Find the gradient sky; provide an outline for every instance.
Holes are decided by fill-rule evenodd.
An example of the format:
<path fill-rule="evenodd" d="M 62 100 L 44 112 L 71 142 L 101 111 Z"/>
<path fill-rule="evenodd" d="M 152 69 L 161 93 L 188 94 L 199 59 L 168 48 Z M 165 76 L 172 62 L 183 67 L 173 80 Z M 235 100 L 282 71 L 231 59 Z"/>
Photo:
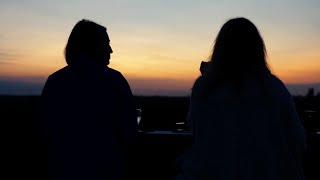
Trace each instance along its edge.
<path fill-rule="evenodd" d="M 65 66 L 63 51 L 69 35 L 76 22 L 84 18 L 91 20 L 107 27 L 114 52 L 111 56 L 111 67 L 120 71 L 128 80 L 134 94 L 153 95 L 184 95 L 189 94 L 193 83 L 199 74 L 199 65 L 202 60 L 206 60 L 210 54 L 214 40 L 221 26 L 230 18 L 243 16 L 253 21 L 260 31 L 265 41 L 268 54 L 268 61 L 274 73 L 278 76 L 289 86 L 293 94 L 304 93 L 307 87 L 312 86 L 320 91 L 320 0 L 314 0 L 218 0 L 93 0 L 89 1 L 79 0 L 57 0 L 53 1 L 39 0 L 0 0 L 0 94 L 39 94 L 48 75 Z"/>

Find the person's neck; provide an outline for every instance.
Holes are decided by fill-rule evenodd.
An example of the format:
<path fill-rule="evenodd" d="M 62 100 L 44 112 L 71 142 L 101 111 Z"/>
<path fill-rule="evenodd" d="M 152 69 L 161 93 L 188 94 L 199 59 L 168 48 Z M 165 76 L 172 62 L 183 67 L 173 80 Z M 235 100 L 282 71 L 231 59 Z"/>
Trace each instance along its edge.
<path fill-rule="evenodd" d="M 107 67 L 107 64 L 104 64 L 103 61 L 96 59 L 96 58 L 84 53 L 80 54 L 78 54 L 75 59 L 76 59 L 75 62 L 76 65 L 87 66 L 96 66 Z"/>

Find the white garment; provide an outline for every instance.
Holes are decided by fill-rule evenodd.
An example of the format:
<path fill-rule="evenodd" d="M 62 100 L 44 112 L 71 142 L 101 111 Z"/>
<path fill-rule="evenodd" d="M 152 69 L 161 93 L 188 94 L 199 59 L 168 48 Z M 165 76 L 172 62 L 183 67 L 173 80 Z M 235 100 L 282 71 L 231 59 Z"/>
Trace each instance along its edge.
<path fill-rule="evenodd" d="M 257 78 L 253 76 L 249 77 L 243 82 L 240 96 L 230 82 L 225 82 L 216 87 L 208 97 L 204 98 L 203 94 L 199 86 L 204 82 L 205 77 L 200 77 L 195 83 L 192 92 L 190 108 L 188 120 L 192 127 L 194 138 L 194 143 L 190 149 L 185 153 L 182 164 L 182 173 L 175 179 L 220 180 L 290 180 L 304 180 L 301 161 L 301 154 L 305 146 L 305 132 L 301 124 L 291 96 L 282 82 L 277 78 L 270 74 L 264 74 L 265 85 Z"/>

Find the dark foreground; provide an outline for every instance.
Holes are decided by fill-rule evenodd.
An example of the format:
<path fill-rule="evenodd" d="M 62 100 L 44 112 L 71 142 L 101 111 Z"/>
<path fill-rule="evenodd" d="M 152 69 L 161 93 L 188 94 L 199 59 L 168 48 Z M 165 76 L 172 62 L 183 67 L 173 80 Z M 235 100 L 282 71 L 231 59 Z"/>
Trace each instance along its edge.
<path fill-rule="evenodd" d="M 131 179 L 138 179 L 142 180 L 159 179 L 163 180 L 172 178 L 178 172 L 177 165 L 177 159 L 191 143 L 191 135 L 175 133 L 176 134 L 145 133 L 156 130 L 164 130 L 169 132 L 177 130 L 176 122 L 184 122 L 188 110 L 189 102 L 188 97 L 136 97 L 137 108 L 142 109 L 142 115 L 141 130 L 146 131 L 140 133 L 139 140 L 130 160 L 131 165 L 127 175 Z M 2 134 L 3 138 L 1 144 L 2 154 L 4 158 L 2 171 L 7 175 L 5 179 L 24 179 L 43 180 L 47 179 L 46 172 L 46 142 L 40 134 L 38 126 L 38 121 L 39 97 L 35 96 L 0 96 L 0 114 Z M 304 125 L 308 132 L 308 148 L 304 155 L 304 169 L 307 180 L 320 180 L 320 135 L 315 134 L 319 127 L 320 97 L 296 97 L 295 99 L 299 113 Z"/>

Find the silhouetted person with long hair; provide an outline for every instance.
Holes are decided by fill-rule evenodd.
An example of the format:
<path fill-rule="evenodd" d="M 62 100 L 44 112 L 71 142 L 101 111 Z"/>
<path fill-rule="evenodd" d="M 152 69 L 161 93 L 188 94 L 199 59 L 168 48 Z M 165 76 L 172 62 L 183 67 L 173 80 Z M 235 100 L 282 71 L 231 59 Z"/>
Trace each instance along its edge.
<path fill-rule="evenodd" d="M 44 120 L 46 127 L 46 132 L 49 138 L 49 152 L 48 160 L 49 178 L 54 180 L 89 179 L 95 180 L 102 179 L 106 179 L 115 180 L 122 179 L 124 173 L 126 157 L 135 140 L 138 131 L 137 122 L 136 110 L 131 91 L 127 82 L 120 72 L 107 67 L 112 51 L 106 28 L 91 21 L 85 20 L 81 20 L 74 27 L 69 37 L 65 50 L 65 58 L 68 65 L 49 76 L 42 93 Z"/>
<path fill-rule="evenodd" d="M 263 39 L 254 24 L 245 18 L 236 18 L 228 21 L 223 25 L 216 39 L 208 68 L 203 75 L 198 78 L 194 84 L 192 91 L 188 122 L 191 126 L 194 139 L 193 144 L 183 157 L 180 174 L 175 178 L 179 180 L 249 180 L 300 180 L 304 179 L 301 160 L 301 154 L 305 146 L 305 132 L 300 122 L 292 97 L 282 82 L 270 72 L 266 60 L 266 50 Z"/>

